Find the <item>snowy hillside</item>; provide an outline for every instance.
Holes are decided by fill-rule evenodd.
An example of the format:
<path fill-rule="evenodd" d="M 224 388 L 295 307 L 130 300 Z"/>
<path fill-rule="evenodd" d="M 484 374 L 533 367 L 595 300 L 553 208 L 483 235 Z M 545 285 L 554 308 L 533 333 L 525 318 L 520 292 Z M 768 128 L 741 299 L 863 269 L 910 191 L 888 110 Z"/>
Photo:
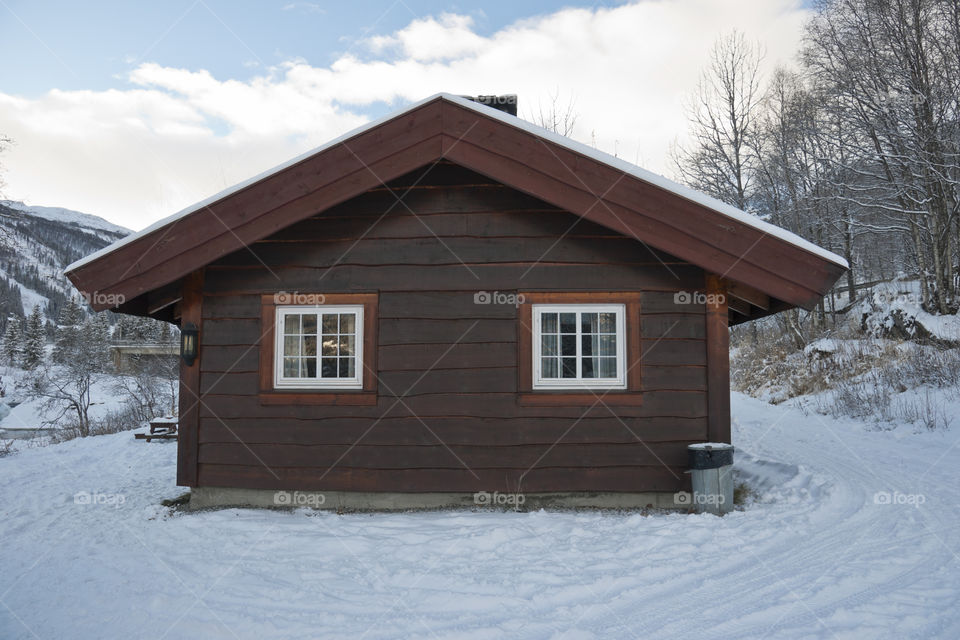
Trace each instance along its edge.
<path fill-rule="evenodd" d="M 55 318 L 67 297 L 76 295 L 76 291 L 63 275 L 63 268 L 80 257 L 87 255 L 129 234 L 129 230 L 92 215 L 61 208 L 28 206 L 18 202 L 0 201 L 0 331 L 4 330 L 8 314 L 24 317 L 37 303 L 48 318 Z"/>
<path fill-rule="evenodd" d="M 859 422 L 811 416 L 735 394 L 732 405 L 738 470 L 756 489 L 756 501 L 729 516 L 585 512 L 439 512 L 367 515 L 232 509 L 182 514 L 160 506 L 160 500 L 175 497 L 175 445 L 137 442 L 127 433 L 80 439 L 49 447 L 25 449 L 0 460 L 0 567 L 0 637 L 10 638 L 462 638 L 960 638 L 960 574 L 957 570 L 960 468 L 942 456 L 955 444 L 956 434 L 879 432 Z"/>
<path fill-rule="evenodd" d="M 787 402 L 822 415 L 859 417 L 873 420 L 879 429 L 893 429 L 905 423 L 924 430 L 951 429 L 960 411 L 960 314 L 933 315 L 922 308 L 919 281 L 907 279 L 880 283 L 861 291 L 853 304 L 843 301 L 842 311 L 828 318 L 826 327 L 810 328 L 811 315 L 803 316 L 803 341 L 798 341 L 801 329 L 793 330 L 784 323 L 784 315 L 763 320 L 751 326 L 734 328 L 731 343 L 731 383 L 733 389 L 776 404 Z"/>

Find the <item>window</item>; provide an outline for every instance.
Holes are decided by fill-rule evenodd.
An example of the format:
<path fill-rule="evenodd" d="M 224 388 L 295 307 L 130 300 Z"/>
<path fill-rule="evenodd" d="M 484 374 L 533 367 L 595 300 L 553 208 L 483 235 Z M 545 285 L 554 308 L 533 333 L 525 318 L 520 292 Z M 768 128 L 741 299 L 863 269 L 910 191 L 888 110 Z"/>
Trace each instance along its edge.
<path fill-rule="evenodd" d="M 360 389 L 363 385 L 363 348 L 364 308 L 360 305 L 316 305 L 312 306 L 276 306 L 276 335 L 274 367 L 275 388 L 338 389 Z"/>
<path fill-rule="evenodd" d="M 541 304 L 532 308 L 533 341 L 533 389 L 622 389 L 626 388 L 626 354 L 625 307 L 621 304 Z"/>

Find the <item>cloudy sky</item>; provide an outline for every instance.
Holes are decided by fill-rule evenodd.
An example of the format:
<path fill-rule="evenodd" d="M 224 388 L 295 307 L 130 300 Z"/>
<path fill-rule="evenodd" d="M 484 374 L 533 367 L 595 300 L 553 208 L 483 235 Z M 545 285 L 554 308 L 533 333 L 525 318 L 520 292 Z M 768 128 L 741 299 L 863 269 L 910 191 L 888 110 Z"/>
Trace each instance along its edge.
<path fill-rule="evenodd" d="M 807 13 L 801 0 L 661 0 L 551 3 L 538 0 L 461 4 L 437 0 L 327 2 L 202 0 L 63 2 L 0 0 L 0 132 L 16 142 L 2 157 L 5 198 L 90 212 L 135 230 L 399 107 L 441 91 L 465 94 L 517 93 L 521 116 L 530 119 L 555 96 L 562 106 L 572 102 L 578 120 L 572 137 L 668 176 L 671 172 L 667 151 L 686 131 L 683 106 L 717 37 L 736 28 L 767 48 L 766 69 L 793 60 Z"/>

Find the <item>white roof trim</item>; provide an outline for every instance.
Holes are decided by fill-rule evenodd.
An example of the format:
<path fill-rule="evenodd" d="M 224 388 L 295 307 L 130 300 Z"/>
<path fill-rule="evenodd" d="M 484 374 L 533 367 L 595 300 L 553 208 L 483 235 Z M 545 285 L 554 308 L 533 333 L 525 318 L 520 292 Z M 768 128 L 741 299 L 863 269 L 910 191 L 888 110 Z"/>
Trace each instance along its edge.
<path fill-rule="evenodd" d="M 439 98 L 449 101 L 530 133 L 622 171 L 643 181 L 707 208 L 843 267 L 849 268 L 845 259 L 784 229 L 764 221 L 732 206 L 628 162 L 503 112 L 456 95 L 445 93 L 438 93 L 352 130 L 320 146 L 224 190 L 157 222 L 67 266 L 65 272 L 78 269 L 118 249 L 176 221 L 342 142 Z"/>

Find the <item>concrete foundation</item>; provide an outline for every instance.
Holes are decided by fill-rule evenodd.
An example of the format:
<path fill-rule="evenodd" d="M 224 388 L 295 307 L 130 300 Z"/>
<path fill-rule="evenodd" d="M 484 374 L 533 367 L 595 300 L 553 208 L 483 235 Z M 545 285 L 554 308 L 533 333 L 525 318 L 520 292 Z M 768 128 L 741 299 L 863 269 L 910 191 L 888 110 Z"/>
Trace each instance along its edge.
<path fill-rule="evenodd" d="M 468 509 L 523 510 L 585 508 L 612 509 L 688 509 L 686 505 L 678 505 L 673 493 L 649 492 L 641 493 L 587 492 L 570 492 L 517 494 L 481 492 L 475 493 L 448 492 L 424 493 L 269 490 L 209 487 L 196 487 L 191 490 L 189 505 L 190 510 L 231 507 L 276 508 L 311 508 L 341 511 L 396 511 L 450 509 Z"/>

